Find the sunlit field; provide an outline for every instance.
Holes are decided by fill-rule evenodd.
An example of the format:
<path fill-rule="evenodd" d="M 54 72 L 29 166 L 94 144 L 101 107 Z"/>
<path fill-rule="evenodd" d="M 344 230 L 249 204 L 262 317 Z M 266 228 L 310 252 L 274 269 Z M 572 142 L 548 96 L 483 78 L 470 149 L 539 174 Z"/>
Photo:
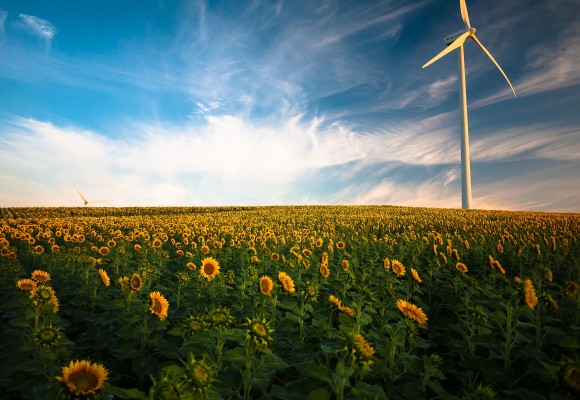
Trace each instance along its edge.
<path fill-rule="evenodd" d="M 432 209 L 377 206 L 305 206 L 293 207 L 152 208 L 0 208 L 1 289 L 0 398 L 49 399 L 65 398 L 186 399 L 457 399 L 573 399 L 580 394 L 580 215 L 572 214 Z"/>

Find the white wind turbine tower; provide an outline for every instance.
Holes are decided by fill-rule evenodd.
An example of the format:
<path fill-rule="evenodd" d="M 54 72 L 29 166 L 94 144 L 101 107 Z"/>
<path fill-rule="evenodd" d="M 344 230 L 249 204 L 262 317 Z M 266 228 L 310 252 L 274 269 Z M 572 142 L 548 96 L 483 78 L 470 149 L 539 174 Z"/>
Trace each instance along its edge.
<path fill-rule="evenodd" d="M 487 55 L 503 75 L 515 96 L 515 91 L 507 76 L 497 62 L 490 53 L 477 38 L 475 34 L 476 29 L 471 27 L 466 5 L 465 0 L 460 0 L 460 8 L 463 21 L 465 25 L 465 29 L 452 34 L 444 38 L 445 43 L 448 47 L 437 55 L 422 67 L 423 69 L 438 60 L 455 49 L 459 48 L 458 57 L 458 64 L 460 80 L 459 92 L 461 111 L 461 150 L 462 172 L 462 208 L 467 209 L 471 208 L 472 199 L 471 188 L 470 155 L 469 144 L 468 121 L 465 74 L 464 51 L 464 43 L 469 38 L 473 40 Z"/>

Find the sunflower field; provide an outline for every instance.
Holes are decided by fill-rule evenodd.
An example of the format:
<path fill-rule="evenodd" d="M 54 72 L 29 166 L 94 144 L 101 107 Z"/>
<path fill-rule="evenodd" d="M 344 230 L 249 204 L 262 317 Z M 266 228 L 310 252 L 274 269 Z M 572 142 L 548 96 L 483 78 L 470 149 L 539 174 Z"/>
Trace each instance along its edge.
<path fill-rule="evenodd" d="M 0 398 L 37 399 L 318 399 L 575 399 L 580 395 L 580 214 L 410 208 L 386 206 L 286 206 L 280 207 L 64 208 L 0 208 Z"/>

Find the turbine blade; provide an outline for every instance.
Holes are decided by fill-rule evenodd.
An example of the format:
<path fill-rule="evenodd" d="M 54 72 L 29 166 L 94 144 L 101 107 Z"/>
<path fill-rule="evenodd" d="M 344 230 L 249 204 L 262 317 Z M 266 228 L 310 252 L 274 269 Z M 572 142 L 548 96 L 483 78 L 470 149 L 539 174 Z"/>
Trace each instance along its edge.
<path fill-rule="evenodd" d="M 83 201 L 87 202 L 86 198 L 83 195 L 77 187 L 73 184 L 71 184 L 75 189 L 80 196 L 83 200 Z"/>
<path fill-rule="evenodd" d="M 463 21 L 465 24 L 467 29 L 470 29 L 471 27 L 468 14 L 467 7 L 465 1 L 466 0 L 460 0 L 460 4 L 461 14 Z"/>
<path fill-rule="evenodd" d="M 479 46 L 488 56 L 496 66 L 502 74 L 506 80 L 510 87 L 514 95 L 516 98 L 516 94 L 514 89 L 510 81 L 498 63 L 491 54 L 483 45 L 477 38 L 474 34 L 471 37 Z"/>
<path fill-rule="evenodd" d="M 467 31 L 459 37 L 445 49 L 437 55 L 424 65 L 423 64 L 422 68 L 425 68 L 450 52 L 464 44 L 465 40 L 471 35 L 471 31 Z"/>

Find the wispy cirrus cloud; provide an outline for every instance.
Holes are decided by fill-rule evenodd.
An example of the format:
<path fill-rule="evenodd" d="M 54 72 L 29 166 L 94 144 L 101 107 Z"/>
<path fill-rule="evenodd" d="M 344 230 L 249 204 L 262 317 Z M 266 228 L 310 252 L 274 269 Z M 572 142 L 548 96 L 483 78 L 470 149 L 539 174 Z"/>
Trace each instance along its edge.
<path fill-rule="evenodd" d="M 8 15 L 6 11 L 0 9 L 0 31 L 4 31 L 4 27 L 6 19 L 7 19 L 7 15 Z"/>
<path fill-rule="evenodd" d="M 19 23 L 18 25 L 30 33 L 43 39 L 47 40 L 51 40 L 57 32 L 56 28 L 48 21 L 43 19 L 36 16 L 24 14 L 19 14 Z"/>

